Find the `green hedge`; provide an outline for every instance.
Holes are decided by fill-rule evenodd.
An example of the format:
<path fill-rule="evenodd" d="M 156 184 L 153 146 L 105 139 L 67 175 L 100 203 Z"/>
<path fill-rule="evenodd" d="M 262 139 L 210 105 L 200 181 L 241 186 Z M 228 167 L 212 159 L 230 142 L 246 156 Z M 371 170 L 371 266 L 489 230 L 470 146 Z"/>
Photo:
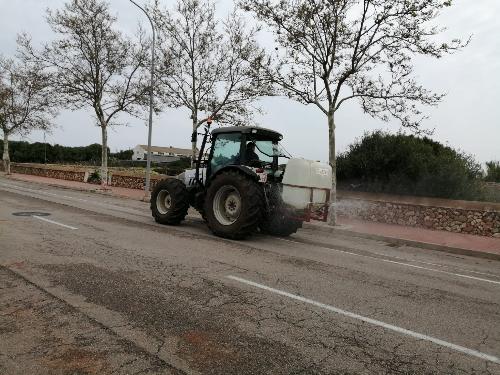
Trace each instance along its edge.
<path fill-rule="evenodd" d="M 367 133 L 359 140 L 350 146 L 346 152 L 339 155 L 337 159 L 337 176 L 340 188 L 354 189 L 363 191 L 445 198 L 474 200 L 483 198 L 482 179 L 482 166 L 476 162 L 473 157 L 427 138 L 401 134 L 390 134 L 380 131 L 376 131 L 372 133 Z"/>
<path fill-rule="evenodd" d="M 11 161 L 15 162 L 24 163 L 56 163 L 84 164 L 93 165 L 100 165 L 101 161 L 101 153 L 102 147 L 98 144 L 92 144 L 88 146 L 76 147 L 72 147 L 62 146 L 57 144 L 53 145 L 36 142 L 37 143 L 31 143 L 23 141 L 9 141 L 9 150 Z M 108 153 L 110 161 L 114 159 L 119 160 L 131 160 L 133 150 L 126 150 L 111 154 L 108 148 Z M 3 141 L 0 140 L 0 156 L 3 152 Z"/>
<path fill-rule="evenodd" d="M 491 161 L 486 163 L 486 169 L 487 167 L 485 181 L 492 182 L 500 183 L 500 162 L 498 161 Z"/>

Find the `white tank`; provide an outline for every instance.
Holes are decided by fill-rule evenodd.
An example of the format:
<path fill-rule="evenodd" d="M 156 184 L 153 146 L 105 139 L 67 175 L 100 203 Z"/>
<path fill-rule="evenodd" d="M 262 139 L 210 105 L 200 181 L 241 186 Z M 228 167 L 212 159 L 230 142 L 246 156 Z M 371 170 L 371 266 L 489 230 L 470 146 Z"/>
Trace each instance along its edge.
<path fill-rule="evenodd" d="M 326 203 L 327 195 L 326 189 L 331 189 L 332 179 L 332 169 L 330 165 L 314 161 L 296 158 L 291 158 L 286 167 L 283 179 L 283 189 L 282 196 L 284 203 L 292 206 L 297 209 L 303 209 L 307 208 L 309 203 L 320 204 Z M 311 189 L 312 191 L 312 202 L 311 199 Z"/>

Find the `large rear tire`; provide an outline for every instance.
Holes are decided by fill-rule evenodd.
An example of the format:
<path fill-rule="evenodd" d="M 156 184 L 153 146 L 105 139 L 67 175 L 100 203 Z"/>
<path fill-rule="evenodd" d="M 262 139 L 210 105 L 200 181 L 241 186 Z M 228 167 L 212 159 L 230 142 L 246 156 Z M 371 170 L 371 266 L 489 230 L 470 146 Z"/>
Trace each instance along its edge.
<path fill-rule="evenodd" d="M 283 209 L 277 209 L 270 213 L 268 218 L 265 219 L 261 225 L 260 228 L 262 232 L 270 235 L 283 237 L 287 237 L 297 232 L 298 229 L 302 228 L 302 221 L 294 218 L 291 210 L 286 209 L 282 208 Z"/>
<path fill-rule="evenodd" d="M 187 214 L 189 206 L 189 195 L 185 184 L 181 181 L 175 178 L 169 178 L 159 182 L 152 192 L 150 204 L 152 215 L 157 223 L 168 225 L 179 225 L 185 218 Z"/>
<path fill-rule="evenodd" d="M 256 231 L 262 219 L 264 210 L 264 197 L 263 188 L 255 181 L 235 171 L 228 171 L 216 176 L 209 186 L 207 193 L 204 212 L 206 216 L 207 222 L 209 227 L 214 234 L 221 237 L 232 239 L 243 239 L 249 235 Z"/>

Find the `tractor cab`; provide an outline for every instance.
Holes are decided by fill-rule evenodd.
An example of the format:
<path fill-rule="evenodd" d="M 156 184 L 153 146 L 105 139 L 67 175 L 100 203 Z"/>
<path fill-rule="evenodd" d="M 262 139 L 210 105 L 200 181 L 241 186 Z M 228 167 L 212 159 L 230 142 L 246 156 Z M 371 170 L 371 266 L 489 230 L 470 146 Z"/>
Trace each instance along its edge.
<path fill-rule="evenodd" d="M 274 172 L 278 169 L 278 158 L 284 156 L 279 151 L 279 141 L 283 138 L 280 133 L 267 129 L 255 127 L 227 127 L 217 129 L 212 132 L 212 145 L 206 165 L 206 177 L 209 179 L 216 175 L 220 170 L 229 166 L 242 166 L 261 170 L 262 169 Z"/>

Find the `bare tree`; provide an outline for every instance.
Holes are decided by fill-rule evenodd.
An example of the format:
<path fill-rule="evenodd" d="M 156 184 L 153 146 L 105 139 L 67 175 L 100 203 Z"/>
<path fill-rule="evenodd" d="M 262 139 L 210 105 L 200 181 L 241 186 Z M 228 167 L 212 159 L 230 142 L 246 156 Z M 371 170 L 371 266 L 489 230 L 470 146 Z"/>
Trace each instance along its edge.
<path fill-rule="evenodd" d="M 21 37 L 25 55 L 45 65 L 54 75 L 53 85 L 66 100 L 67 107 L 73 109 L 92 108 L 98 125 L 101 129 L 102 143 L 102 156 L 101 171 L 103 183 L 107 183 L 108 167 L 108 126 L 118 124 L 118 114 L 125 113 L 134 116 L 139 116 L 142 106 L 146 105 L 146 98 L 149 89 L 146 72 L 148 43 L 142 39 L 142 32 L 138 43 L 123 35 L 115 26 L 116 18 L 111 15 L 108 3 L 102 0 L 71 0 L 60 10 L 53 11 L 48 10 L 47 21 L 57 36 L 56 40 L 44 46 L 39 53 L 32 46 L 28 36 Z"/>
<path fill-rule="evenodd" d="M 221 24 L 215 17 L 215 6 L 208 0 L 180 0 L 173 12 L 161 8 L 156 0 L 154 7 L 155 21 L 159 30 L 162 54 L 161 63 L 158 71 L 161 95 L 166 104 L 173 107 L 185 107 L 190 111 L 193 135 L 192 140 L 192 156 L 194 161 L 196 154 L 197 129 L 210 118 L 221 123 L 239 125 L 250 122 L 252 113 L 260 110 L 254 103 L 258 97 L 269 94 L 271 85 L 261 80 L 260 67 L 265 66 L 264 53 L 255 40 L 256 29 L 248 29 L 242 17 L 234 13 L 230 14 L 226 21 Z"/>
<path fill-rule="evenodd" d="M 449 43 L 441 43 L 436 40 L 443 29 L 432 25 L 443 7 L 450 5 L 451 1 L 435 0 L 241 0 L 240 4 L 245 10 L 253 13 L 271 29 L 275 36 L 277 45 L 273 68 L 268 74 L 288 96 L 305 104 L 313 104 L 326 115 L 329 134 L 329 161 L 333 169 L 331 204 L 329 223 L 335 225 L 336 172 L 335 130 L 336 126 L 335 115 L 342 106 L 351 99 L 357 99 L 365 113 L 384 121 L 394 118 L 400 121 L 402 126 L 418 130 L 423 119 L 422 106 L 437 105 L 444 96 L 429 91 L 417 83 L 413 76 L 412 58 L 418 54 L 438 58 L 465 45 L 459 40 L 454 40 Z"/>
<path fill-rule="evenodd" d="M 25 135 L 36 129 L 46 130 L 51 127 L 53 119 L 57 114 L 56 107 L 57 103 L 56 97 L 52 91 L 49 77 L 44 72 L 42 67 L 30 63 L 22 59 L 8 59 L 0 56 L 0 129 L 3 134 L 3 159 L 4 171 L 10 175 L 9 136 L 13 134 Z"/>

